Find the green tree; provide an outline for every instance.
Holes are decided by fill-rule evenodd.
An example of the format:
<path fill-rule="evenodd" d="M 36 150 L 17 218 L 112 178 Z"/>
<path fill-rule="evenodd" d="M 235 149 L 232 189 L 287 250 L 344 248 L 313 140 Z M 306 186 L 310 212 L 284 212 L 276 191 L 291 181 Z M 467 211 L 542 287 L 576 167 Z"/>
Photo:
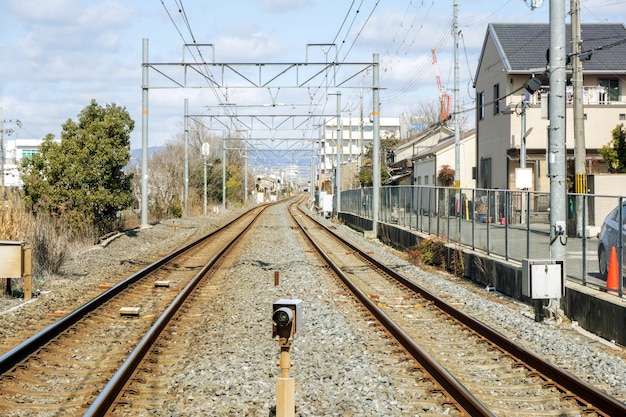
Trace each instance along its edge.
<path fill-rule="evenodd" d="M 111 230 L 118 211 L 132 205 L 131 175 L 125 174 L 124 169 L 130 159 L 130 134 L 135 126 L 126 109 L 113 104 L 107 104 L 105 108 L 93 101 L 79 113 L 77 122 L 69 119 L 62 125 L 61 142 L 56 142 L 52 134 L 48 134 L 39 149 L 39 153 L 23 161 L 21 170 L 24 187 L 25 199 L 35 214 L 40 213 L 68 219 L 70 227 L 80 230 L 86 221 L 98 233 L 103 233 Z"/>
<path fill-rule="evenodd" d="M 609 172 L 622 173 L 626 173 L 626 130 L 623 124 L 619 124 L 612 131 L 612 140 L 608 144 L 603 146 L 599 151 L 606 162 L 609 170 Z"/>
<path fill-rule="evenodd" d="M 365 157 L 362 165 L 360 169 L 358 174 L 361 187 L 369 187 L 373 185 L 373 163 L 372 159 L 373 151 L 371 147 L 366 148 Z M 381 163 L 380 171 L 381 179 L 381 183 L 389 178 L 389 173 L 386 167 Z"/>

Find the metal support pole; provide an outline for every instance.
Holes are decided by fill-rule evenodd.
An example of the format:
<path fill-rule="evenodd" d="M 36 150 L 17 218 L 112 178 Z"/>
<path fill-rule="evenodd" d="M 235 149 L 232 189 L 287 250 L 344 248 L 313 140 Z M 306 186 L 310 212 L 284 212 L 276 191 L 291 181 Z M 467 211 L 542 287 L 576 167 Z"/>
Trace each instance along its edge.
<path fill-rule="evenodd" d="M 207 214 L 207 158 L 203 157 L 204 172 L 203 183 L 203 214 L 206 218 Z"/>
<path fill-rule="evenodd" d="M 460 121 L 459 90 L 459 38 L 458 15 L 458 0 L 454 0 L 453 5 L 453 26 L 454 52 L 454 89 L 453 93 L 454 97 L 454 108 L 455 154 L 455 172 L 454 176 L 455 200 L 455 216 L 460 216 L 461 211 L 460 200 L 460 189 L 461 185 L 460 180 L 460 132 L 461 128 Z M 460 236 L 460 222 L 459 220 L 457 231 Z"/>
<path fill-rule="evenodd" d="M 188 99 L 184 99 L 184 214 L 186 218 L 189 214 L 188 212 L 189 180 L 189 142 L 188 119 Z"/>
<path fill-rule="evenodd" d="M 205 141 L 202 145 L 201 149 L 203 160 L 204 171 L 203 184 L 203 213 L 205 217 L 207 214 L 207 160 L 210 156 L 210 144 Z"/>
<path fill-rule="evenodd" d="M 526 167 L 526 134 L 527 136 L 526 127 L 526 100 L 524 96 L 521 103 L 521 133 L 520 156 L 520 168 L 525 169 Z M 523 188 L 521 195 L 521 202 L 520 223 L 523 224 L 525 223 L 525 200 L 524 202 L 525 194 Z"/>
<path fill-rule="evenodd" d="M 243 155 L 244 163 L 244 207 L 247 203 L 248 199 L 248 168 L 247 149 L 244 141 L 244 157 Z"/>
<path fill-rule="evenodd" d="M 144 38 L 142 44 L 142 163 L 141 196 L 141 228 L 149 227 L 148 220 L 148 135 L 148 88 L 149 83 L 148 78 L 148 39 Z"/>
<path fill-rule="evenodd" d="M 373 180 L 372 209 L 372 231 L 377 235 L 377 225 L 379 216 L 380 204 L 381 167 L 380 154 L 380 102 L 379 95 L 380 91 L 379 82 L 379 54 L 375 53 L 373 56 L 373 109 L 372 113 L 373 121 L 373 167 L 372 176 Z"/>
<path fill-rule="evenodd" d="M 341 92 L 337 92 L 337 110 L 336 108 L 337 116 L 337 126 L 336 143 L 337 157 L 336 180 L 335 178 L 336 186 L 336 215 L 338 216 L 341 209 L 341 205 L 340 201 L 341 197 L 341 173 L 342 151 L 343 146 L 342 141 L 342 135 L 341 112 Z"/>
<path fill-rule="evenodd" d="M 315 178 L 316 174 L 315 169 L 315 157 L 311 156 L 310 169 L 311 169 L 310 176 L 310 183 L 309 187 L 310 201 L 313 202 L 315 201 Z M 312 148 L 315 146 L 315 142 L 312 142 Z M 313 155 L 314 153 L 314 148 L 311 153 Z"/>
<path fill-rule="evenodd" d="M 226 139 L 227 131 L 224 131 L 223 137 L 222 158 L 222 207 L 224 211 L 226 208 Z"/>
<path fill-rule="evenodd" d="M 570 5 L 571 17 L 572 41 L 572 82 L 574 91 L 573 114 L 574 137 L 575 145 L 574 153 L 575 161 L 575 194 L 586 194 L 587 192 L 586 157 L 584 121 L 583 90 L 583 70 L 580 55 L 582 45 L 580 19 L 580 4 L 579 0 L 572 0 Z M 584 236 L 583 230 L 586 226 L 582 206 L 586 201 L 582 195 L 576 196 L 576 232 L 577 236 Z"/>
<path fill-rule="evenodd" d="M 566 42 L 565 7 L 565 0 L 550 0 L 550 38 L 549 61 L 549 82 L 550 86 L 549 99 L 549 131 L 548 168 L 550 183 L 550 259 L 563 260 L 563 268 L 565 268 L 565 260 L 567 237 L 566 219 L 567 209 L 567 199 L 565 126 Z M 555 308 L 559 308 L 560 300 L 556 300 Z"/>

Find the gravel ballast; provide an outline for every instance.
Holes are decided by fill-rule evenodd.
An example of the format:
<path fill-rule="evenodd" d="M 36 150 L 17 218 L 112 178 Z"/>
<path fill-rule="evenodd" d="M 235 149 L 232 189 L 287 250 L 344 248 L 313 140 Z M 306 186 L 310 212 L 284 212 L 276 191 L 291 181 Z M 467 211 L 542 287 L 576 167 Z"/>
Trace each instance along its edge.
<path fill-rule="evenodd" d="M 267 416 L 275 399 L 275 380 L 280 372 L 276 364 L 279 348 L 271 338 L 271 304 L 279 298 L 301 298 L 304 306 L 304 326 L 292 349 L 292 376 L 296 378 L 296 402 L 299 416 L 320 416 L 405 415 L 401 409 L 406 394 L 392 383 L 388 369 L 379 362 L 387 347 L 381 332 L 371 332 L 372 327 L 333 282 L 320 279 L 320 266 L 302 246 L 282 205 L 267 209 L 268 217 L 233 262 L 220 290 L 222 295 L 213 307 L 227 315 L 229 325 L 243 332 L 207 329 L 207 342 L 190 350 L 187 368 L 171 391 L 174 395 L 164 410 L 151 410 L 152 415 L 183 416 L 201 415 L 208 410 L 214 410 L 210 415 L 238 416 L 242 415 Z M 537 324 L 528 313 L 530 307 L 446 274 L 421 270 L 402 259 L 402 254 L 374 241 L 366 241 L 362 235 L 344 227 L 336 226 L 339 233 L 367 247 L 377 257 L 433 292 L 464 303 L 463 309 L 531 350 L 604 390 L 622 401 L 626 400 L 626 366 L 623 349 L 580 331 L 575 324 L 550 321 Z M 177 227 L 170 221 L 115 238 L 105 245 L 85 249 L 72 258 L 64 267 L 64 275 L 46 282 L 42 293 L 31 302 L 4 298 L 0 299 L 2 338 L 23 336 L 26 323 L 39 320 L 51 311 L 75 309 L 103 282 L 109 282 L 145 265 L 185 242 L 213 229 L 236 213 L 229 212 L 220 218 L 176 219 Z M 280 286 L 273 287 L 274 270 L 280 273 Z M 419 415 L 442 412 L 425 407 Z"/>

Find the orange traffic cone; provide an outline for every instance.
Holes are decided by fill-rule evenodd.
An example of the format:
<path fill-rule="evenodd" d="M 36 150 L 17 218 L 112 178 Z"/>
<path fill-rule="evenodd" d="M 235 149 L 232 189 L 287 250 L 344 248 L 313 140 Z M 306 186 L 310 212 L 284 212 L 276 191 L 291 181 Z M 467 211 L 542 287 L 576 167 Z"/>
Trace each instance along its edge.
<path fill-rule="evenodd" d="M 608 267 L 607 276 L 607 290 L 613 290 L 617 291 L 619 289 L 618 284 L 619 286 L 619 272 L 618 267 L 619 269 L 617 258 L 616 248 L 613 246 L 611 249 Z"/>

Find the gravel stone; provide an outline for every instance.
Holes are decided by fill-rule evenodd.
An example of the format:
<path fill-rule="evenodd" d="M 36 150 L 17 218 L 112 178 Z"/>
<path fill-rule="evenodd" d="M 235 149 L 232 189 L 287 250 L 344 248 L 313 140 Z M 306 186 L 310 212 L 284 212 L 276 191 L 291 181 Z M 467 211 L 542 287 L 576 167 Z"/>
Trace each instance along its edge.
<path fill-rule="evenodd" d="M 299 298 L 303 300 L 304 325 L 291 349 L 291 358 L 295 364 L 290 373 L 296 380 L 297 416 L 405 416 L 406 393 L 393 378 L 392 366 L 402 367 L 403 363 L 380 362 L 380 356 L 390 349 L 382 332 L 372 330 L 371 322 L 363 322 L 361 313 L 334 283 L 318 279 L 322 272 L 309 254 L 302 250 L 301 241 L 281 207 L 273 207 L 266 212 L 271 217 L 236 258 L 228 274 L 230 278 L 220 285 L 221 300 L 212 307 L 233 325 L 243 330 L 239 333 L 220 331 L 208 325 L 205 341 L 189 350 L 184 371 L 166 387 L 171 396 L 163 410 L 145 410 L 147 416 L 188 416 L 205 415 L 208 409 L 216 416 L 271 416 L 275 397 L 275 381 L 280 371 L 276 365 L 279 349 L 271 337 L 271 303 L 280 298 Z M 548 321 L 537 324 L 530 315 L 528 306 L 444 273 L 418 268 L 406 261 L 404 254 L 375 241 L 365 240 L 361 234 L 336 224 L 337 232 L 373 252 L 375 256 L 434 293 L 464 302 L 463 309 L 531 350 L 604 390 L 622 401 L 626 399 L 626 363 L 622 348 L 580 331 L 575 323 Z M 183 243 L 199 237 L 235 216 L 237 212 L 227 212 L 218 217 L 178 219 L 176 231 L 171 220 L 143 229 L 121 235 L 97 247 L 81 249 L 64 267 L 64 274 L 41 283 L 41 294 L 31 302 L 0 297 L 0 316 L 3 322 L 0 338 L 24 337 L 24 322 L 33 323 L 51 311 L 76 308 L 94 295 L 98 284 L 119 279 L 159 258 Z M 441 415 L 447 412 L 424 403 L 419 415 Z M 273 271 L 280 272 L 280 286 L 273 286 Z M 415 393 L 413 400 L 423 394 Z"/>

